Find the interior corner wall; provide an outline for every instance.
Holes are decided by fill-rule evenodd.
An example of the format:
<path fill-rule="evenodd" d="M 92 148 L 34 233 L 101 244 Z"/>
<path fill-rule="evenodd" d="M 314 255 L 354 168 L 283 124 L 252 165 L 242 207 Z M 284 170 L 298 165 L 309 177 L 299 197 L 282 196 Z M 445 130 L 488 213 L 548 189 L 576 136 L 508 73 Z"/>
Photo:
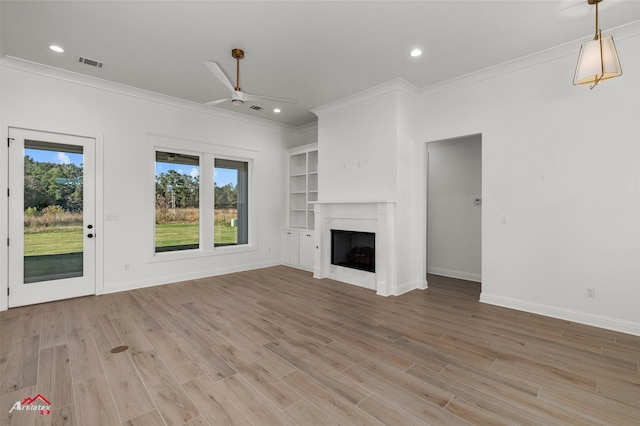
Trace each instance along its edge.
<path fill-rule="evenodd" d="M 298 129 L 298 137 L 295 146 L 306 145 L 318 142 L 318 124 L 319 123 L 315 122 L 304 126 Z"/>
<path fill-rule="evenodd" d="M 279 229 L 285 225 L 286 211 L 286 148 L 298 142 L 296 132 L 282 126 L 220 115 L 195 105 L 191 107 L 160 96 L 118 86 L 113 88 L 106 81 L 95 85 L 77 82 L 74 75 L 51 76 L 46 69 L 42 73 L 11 67 L 0 66 L 1 107 L 0 130 L 6 141 L 8 127 L 16 127 L 85 136 L 96 138 L 98 167 L 97 190 L 102 211 L 98 210 L 96 234 L 101 237 L 102 256 L 97 261 L 104 273 L 96 279 L 101 284 L 98 293 L 105 293 L 279 264 Z M 145 192 L 150 186 L 149 166 L 153 161 L 148 144 L 149 134 L 214 145 L 222 145 L 250 151 L 254 160 L 255 201 L 260 213 L 256 220 L 257 238 L 255 250 L 232 254 L 218 254 L 180 260 L 150 262 L 153 252 L 153 238 L 150 233 L 153 208 L 145 204 L 154 197 Z M 4 240 L 7 227 L 7 197 L 0 197 L 0 231 Z M 4 170 L 7 163 L 6 150 L 0 150 L 0 161 Z M 2 265 L 7 265 L 7 252 L 3 246 L 0 252 Z M 6 173 L 0 173 L 0 187 L 7 188 Z M 106 212 L 120 218 L 116 221 L 103 220 Z M 0 309 L 6 309 L 6 296 L 0 296 Z M 0 289 L 8 285 L 4 273 L 0 279 Z"/>
<path fill-rule="evenodd" d="M 482 153 L 481 134 L 427 143 L 428 156 L 427 205 L 427 271 L 433 274 L 474 281 L 481 281 L 481 205 L 476 205 L 475 200 L 481 198 L 481 171 Z"/>
<path fill-rule="evenodd" d="M 424 181 L 418 177 L 419 165 L 417 159 L 421 157 L 420 150 L 413 132 L 414 124 L 417 117 L 415 113 L 417 106 L 415 99 L 403 93 L 398 93 L 396 120 L 397 120 L 396 153 L 396 210 L 395 239 L 397 270 L 397 286 L 394 294 L 401 294 L 416 289 L 426 289 L 426 275 L 424 259 L 420 257 L 422 240 L 416 236 L 425 234 L 424 228 L 425 224 L 421 223 L 415 213 L 422 198 L 414 196 L 423 186 Z"/>
<path fill-rule="evenodd" d="M 475 81 L 426 92 L 420 103 L 419 120 L 415 122 L 417 136 L 425 142 L 478 133 L 482 134 L 482 301 L 489 303 L 640 335 L 640 167 L 640 119 L 640 35 L 636 34 L 615 40 L 625 70 L 623 76 L 590 89 L 571 85 L 576 58 L 575 54 L 562 54 L 531 65 L 530 57 L 521 68 L 516 62 Z M 595 298 L 585 297 L 588 288 L 595 289 Z"/>

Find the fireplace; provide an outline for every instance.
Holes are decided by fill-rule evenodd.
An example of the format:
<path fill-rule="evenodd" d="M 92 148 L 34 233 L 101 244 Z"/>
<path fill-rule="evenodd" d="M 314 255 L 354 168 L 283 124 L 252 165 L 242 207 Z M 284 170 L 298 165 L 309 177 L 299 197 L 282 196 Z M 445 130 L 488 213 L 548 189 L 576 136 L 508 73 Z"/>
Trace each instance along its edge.
<path fill-rule="evenodd" d="M 395 219 L 395 201 L 359 201 L 353 202 L 336 201 L 332 202 L 314 202 L 314 209 L 316 229 L 316 246 L 314 268 L 314 278 L 327 278 L 374 290 L 378 294 L 386 296 L 401 294 L 414 288 L 398 287 L 398 274 L 394 235 Z M 364 259 L 359 259 L 358 268 L 344 267 L 340 264 L 346 259 L 338 260 L 333 252 L 333 231 L 341 231 L 349 233 L 368 234 L 370 239 L 368 243 L 359 241 L 355 244 L 359 247 L 372 247 L 373 257 L 372 272 L 362 269 L 361 265 Z M 346 256 L 346 252 L 342 249 L 342 255 Z"/>
<path fill-rule="evenodd" d="M 370 232 L 348 231 L 331 229 L 331 264 L 343 267 L 355 269 L 375 273 L 375 233 Z"/>

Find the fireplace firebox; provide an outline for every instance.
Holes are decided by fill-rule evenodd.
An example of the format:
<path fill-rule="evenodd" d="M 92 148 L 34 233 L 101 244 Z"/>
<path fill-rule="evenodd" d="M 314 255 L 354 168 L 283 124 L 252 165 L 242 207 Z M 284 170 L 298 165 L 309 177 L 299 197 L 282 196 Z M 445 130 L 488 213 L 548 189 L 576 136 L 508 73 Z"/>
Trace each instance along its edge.
<path fill-rule="evenodd" d="M 375 233 L 353 231 L 335 230 L 331 229 L 331 264 L 343 267 L 351 268 L 375 273 Z"/>

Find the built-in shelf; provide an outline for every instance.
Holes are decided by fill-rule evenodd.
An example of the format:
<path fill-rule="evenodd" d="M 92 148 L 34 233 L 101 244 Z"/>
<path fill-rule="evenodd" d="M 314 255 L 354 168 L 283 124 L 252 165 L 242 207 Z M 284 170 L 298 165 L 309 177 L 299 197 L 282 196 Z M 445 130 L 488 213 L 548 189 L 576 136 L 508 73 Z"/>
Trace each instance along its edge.
<path fill-rule="evenodd" d="M 317 143 L 289 149 L 289 186 L 288 190 L 289 196 L 289 217 L 288 224 L 290 228 L 305 229 L 314 229 L 314 207 L 312 203 L 318 201 L 318 156 Z"/>

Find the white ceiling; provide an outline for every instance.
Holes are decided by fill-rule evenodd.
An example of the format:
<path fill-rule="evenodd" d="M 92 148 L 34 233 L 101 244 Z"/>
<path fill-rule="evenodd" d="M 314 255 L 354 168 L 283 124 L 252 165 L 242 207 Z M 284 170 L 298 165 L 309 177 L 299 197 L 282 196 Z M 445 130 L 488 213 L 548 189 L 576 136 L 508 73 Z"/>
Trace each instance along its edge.
<path fill-rule="evenodd" d="M 261 111 L 252 111 L 249 103 L 239 107 L 226 104 L 217 107 L 295 126 L 305 125 L 317 119 L 309 110 L 397 78 L 402 78 L 421 88 L 569 42 L 576 42 L 576 59 L 581 42 L 590 38 L 595 26 L 594 9 L 586 0 L 524 1 L 448 1 L 192 1 L 1 1 L 0 53 L 200 103 L 228 97 L 228 91 L 203 65 L 203 61 L 216 61 L 235 82 L 235 61 L 231 56 L 231 48 L 243 48 L 246 55 L 241 64 L 241 87 L 245 92 L 298 100 L 295 105 L 283 104 L 281 114 L 272 113 L 273 105 L 265 102 L 252 102 L 266 108 Z M 640 0 L 605 0 L 600 6 L 600 24 L 603 32 L 615 34 L 615 27 L 640 20 Z M 98 69 L 76 62 L 79 55 L 104 62 L 104 68 Z M 65 48 L 65 54 L 56 54 L 47 48 L 52 43 Z M 418 58 L 409 57 L 409 50 L 420 47 L 425 54 Z"/>

